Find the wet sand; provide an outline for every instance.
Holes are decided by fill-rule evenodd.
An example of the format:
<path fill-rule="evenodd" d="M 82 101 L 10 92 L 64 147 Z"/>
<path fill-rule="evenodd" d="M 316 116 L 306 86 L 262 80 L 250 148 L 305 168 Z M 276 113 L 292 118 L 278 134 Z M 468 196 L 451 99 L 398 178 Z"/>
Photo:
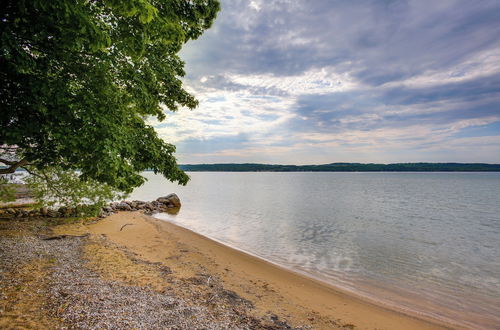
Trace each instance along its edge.
<path fill-rule="evenodd" d="M 448 325 L 432 320 L 426 320 L 385 308 L 323 283 L 285 269 L 207 238 L 196 233 L 168 222 L 156 219 L 137 212 L 120 212 L 94 224 L 83 226 L 62 226 L 57 231 L 77 233 L 89 232 L 97 236 L 101 235 L 112 242 L 132 252 L 142 259 L 169 267 L 176 276 L 187 279 L 197 275 L 202 269 L 209 272 L 210 276 L 220 278 L 225 288 L 252 302 L 255 306 L 254 311 L 256 317 L 273 314 L 295 326 L 309 325 L 314 328 L 325 329 L 339 327 L 365 329 L 446 329 Z"/>

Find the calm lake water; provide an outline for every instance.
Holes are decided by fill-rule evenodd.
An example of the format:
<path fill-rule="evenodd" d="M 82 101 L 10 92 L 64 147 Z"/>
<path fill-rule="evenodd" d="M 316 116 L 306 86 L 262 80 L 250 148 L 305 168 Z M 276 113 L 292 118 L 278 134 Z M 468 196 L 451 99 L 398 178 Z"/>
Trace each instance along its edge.
<path fill-rule="evenodd" d="M 133 193 L 130 199 L 151 200 L 171 192 L 177 192 L 183 205 L 178 215 L 158 214 L 158 218 L 167 220 L 229 245 L 270 261 L 388 305 L 420 314 L 453 321 L 474 328 L 500 328 L 500 173 L 251 173 L 191 172 L 191 182 L 185 187 L 177 186 L 152 173 L 144 173 L 149 181 Z"/>

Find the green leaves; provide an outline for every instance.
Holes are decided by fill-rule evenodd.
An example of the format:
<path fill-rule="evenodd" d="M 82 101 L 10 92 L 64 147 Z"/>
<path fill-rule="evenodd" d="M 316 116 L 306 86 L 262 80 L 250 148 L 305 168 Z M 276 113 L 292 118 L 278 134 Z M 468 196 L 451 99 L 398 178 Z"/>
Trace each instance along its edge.
<path fill-rule="evenodd" d="M 124 198 L 125 196 L 108 185 L 104 184 L 92 179 L 83 177 L 75 171 L 66 171 L 59 167 L 49 167 L 42 170 L 37 170 L 31 171 L 32 175 L 28 177 L 27 182 L 30 186 L 34 198 L 40 206 L 48 207 L 63 206 L 67 208 L 80 209 L 79 216 L 95 216 L 102 207 L 111 201 Z"/>
<path fill-rule="evenodd" d="M 0 202 L 10 202 L 15 200 L 15 190 L 14 185 L 9 183 L 8 180 L 3 177 L 0 177 Z"/>
<path fill-rule="evenodd" d="M 219 8 L 218 0 L 114 0 L 98 1 L 76 0 L 33 0 L 29 1 L 5 0 L 0 9 L 0 62 L 2 83 L 0 87 L 0 145 L 18 145 L 21 153 L 39 170 L 49 167 L 57 167 L 66 171 L 80 170 L 82 180 L 96 180 L 116 189 L 128 192 L 145 181 L 138 172 L 149 168 L 171 180 L 184 184 L 188 181 L 188 176 L 178 169 L 174 153 L 176 148 L 159 138 L 153 128 L 145 124 L 143 118 L 151 116 L 164 120 L 163 105 L 173 112 L 185 107 L 194 108 L 198 104 L 195 98 L 184 90 L 180 79 L 184 74 L 183 63 L 177 54 L 186 41 L 196 38 L 211 25 Z"/>
<path fill-rule="evenodd" d="M 113 0 L 109 0 L 105 3 L 113 9 L 113 11 L 124 17 L 132 17 L 137 16 L 141 24 L 145 24 L 150 22 L 158 15 L 158 11 L 149 1 L 143 0 L 131 0 L 127 1 Z"/>

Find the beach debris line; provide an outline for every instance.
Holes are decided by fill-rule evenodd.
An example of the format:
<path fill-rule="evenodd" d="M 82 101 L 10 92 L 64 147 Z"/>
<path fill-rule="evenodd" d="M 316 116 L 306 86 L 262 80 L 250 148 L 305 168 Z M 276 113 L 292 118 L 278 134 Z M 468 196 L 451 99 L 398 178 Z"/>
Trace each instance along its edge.
<path fill-rule="evenodd" d="M 181 205 L 180 198 L 174 193 L 170 194 L 156 199 L 156 200 L 148 202 L 139 200 L 129 201 L 113 202 L 101 208 L 98 217 L 103 218 L 120 211 L 141 211 L 148 215 L 161 212 L 176 213 L 178 212 Z M 13 218 L 43 217 L 56 218 L 76 217 L 79 213 L 78 208 L 83 206 L 78 206 L 73 208 L 69 207 L 62 207 L 54 209 L 50 209 L 46 207 L 29 209 L 29 207 L 14 207 L 0 208 L 0 219 Z"/>
<path fill-rule="evenodd" d="M 75 238 L 82 238 L 87 237 L 91 234 L 86 233 L 88 234 L 78 235 L 72 235 L 66 234 L 51 236 L 39 236 L 40 239 L 45 240 L 54 240 L 58 239 Z"/>

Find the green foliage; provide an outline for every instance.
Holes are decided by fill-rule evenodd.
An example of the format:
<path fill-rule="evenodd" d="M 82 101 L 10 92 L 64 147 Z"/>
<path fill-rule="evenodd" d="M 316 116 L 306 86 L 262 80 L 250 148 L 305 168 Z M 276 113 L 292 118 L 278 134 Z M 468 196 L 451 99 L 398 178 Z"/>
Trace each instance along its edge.
<path fill-rule="evenodd" d="M 50 167 L 40 171 L 34 172 L 25 180 L 30 186 L 33 196 L 39 205 L 47 207 L 62 206 L 69 208 L 76 208 L 78 211 L 78 216 L 95 216 L 103 206 L 113 200 L 125 198 L 123 194 L 113 189 L 110 185 L 104 184 L 89 178 L 83 179 L 81 175 L 74 171 L 67 171 L 57 167 Z"/>
<path fill-rule="evenodd" d="M 14 185 L 10 184 L 6 178 L 2 177 L 0 177 L 0 202 L 10 202 L 15 200 L 15 190 Z"/>
<path fill-rule="evenodd" d="M 0 145 L 18 146 L 18 155 L 40 170 L 49 167 L 80 171 L 82 180 L 96 180 L 122 191 L 129 192 L 145 180 L 138 172 L 149 168 L 172 181 L 185 185 L 189 177 L 178 168 L 174 154 L 176 147 L 163 141 L 144 119 L 150 116 L 165 120 L 164 107 L 174 112 L 181 107 L 194 108 L 197 104 L 196 99 L 182 88 L 183 62 L 177 54 L 185 42 L 198 37 L 211 25 L 219 9 L 219 0 L 50 0 L 5 0 L 0 7 L 0 65 L 1 69 L 0 100 Z"/>

